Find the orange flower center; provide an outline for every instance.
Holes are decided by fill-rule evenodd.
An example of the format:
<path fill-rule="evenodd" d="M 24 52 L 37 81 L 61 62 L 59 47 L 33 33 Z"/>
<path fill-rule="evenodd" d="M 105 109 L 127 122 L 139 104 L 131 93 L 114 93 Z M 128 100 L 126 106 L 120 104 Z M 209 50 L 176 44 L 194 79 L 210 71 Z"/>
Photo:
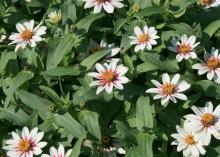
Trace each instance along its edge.
<path fill-rule="evenodd" d="M 191 51 L 191 47 L 189 45 L 185 44 L 182 44 L 178 45 L 177 49 L 179 53 L 185 54 L 184 55 L 189 53 Z"/>
<path fill-rule="evenodd" d="M 21 33 L 21 37 L 24 41 L 28 41 L 32 38 L 33 34 L 33 32 L 31 30 L 27 29 L 25 30 Z"/>
<path fill-rule="evenodd" d="M 144 43 L 149 42 L 150 38 L 151 37 L 147 34 L 143 34 L 139 36 L 138 39 L 140 43 Z"/>
<path fill-rule="evenodd" d="M 215 121 L 215 117 L 211 114 L 209 113 L 205 113 L 203 116 L 201 121 L 204 126 L 207 127 L 211 127 L 209 126 L 213 125 L 214 121 Z"/>
<path fill-rule="evenodd" d="M 163 85 L 162 84 L 162 88 L 163 94 L 168 95 L 170 95 L 174 93 L 175 91 L 175 85 L 173 84 L 167 83 Z"/>
<path fill-rule="evenodd" d="M 114 80 L 115 78 L 115 73 L 110 70 L 106 70 L 106 71 L 102 73 L 102 79 L 107 82 L 110 82 Z"/>
<path fill-rule="evenodd" d="M 27 152 L 31 150 L 31 145 L 30 141 L 26 140 L 27 139 L 23 139 L 19 142 L 18 147 L 18 149 L 22 152 Z"/>
<path fill-rule="evenodd" d="M 101 47 L 97 46 L 99 47 L 91 48 L 90 51 L 92 53 L 96 53 L 94 52 L 105 50 L 103 49 L 105 48 Z"/>
<path fill-rule="evenodd" d="M 110 0 L 96 0 L 99 4 L 102 3 L 108 2 Z"/>
<path fill-rule="evenodd" d="M 202 5 L 208 6 L 212 4 L 213 2 L 213 0 L 202 0 Z"/>
<path fill-rule="evenodd" d="M 208 60 L 207 65 L 209 69 L 213 69 L 214 70 L 218 68 L 219 66 L 219 59 L 214 57 L 210 57 Z"/>
<path fill-rule="evenodd" d="M 185 138 L 185 142 L 190 145 L 192 145 L 196 143 L 194 139 L 194 136 L 192 135 L 187 135 Z"/>

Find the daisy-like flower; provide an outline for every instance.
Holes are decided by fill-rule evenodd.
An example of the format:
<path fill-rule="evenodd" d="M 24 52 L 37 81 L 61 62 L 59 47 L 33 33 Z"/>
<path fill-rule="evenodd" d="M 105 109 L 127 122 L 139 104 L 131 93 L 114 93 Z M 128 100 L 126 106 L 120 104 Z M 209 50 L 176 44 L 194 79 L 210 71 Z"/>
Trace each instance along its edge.
<path fill-rule="evenodd" d="M 201 141 L 205 144 L 203 145 L 209 145 L 209 144 L 211 140 L 211 136 L 212 134 L 215 138 L 220 140 L 220 120 L 219 122 L 220 114 L 220 106 L 219 104 L 213 112 L 213 105 L 211 102 L 207 102 L 205 107 L 200 107 L 192 106 L 191 108 L 194 112 L 196 114 L 190 114 L 183 117 L 186 119 L 185 126 L 186 126 L 200 134 Z"/>
<path fill-rule="evenodd" d="M 6 141 L 7 146 L 3 147 L 3 149 L 7 150 L 7 156 L 12 157 L 33 157 L 33 155 L 39 155 L 43 152 L 42 151 L 41 149 L 47 145 L 47 142 L 41 142 L 42 138 L 43 138 L 44 134 L 43 132 L 38 132 L 38 128 L 35 128 L 30 131 L 29 130 L 27 127 L 25 127 L 22 129 L 21 136 L 18 134 L 14 132 L 12 132 L 12 137 L 14 138 Z"/>
<path fill-rule="evenodd" d="M 108 63 L 104 63 L 104 65 L 102 65 L 98 63 L 96 65 L 96 70 L 99 72 L 92 72 L 88 74 L 88 75 L 97 79 L 99 79 L 94 81 L 89 85 L 92 86 L 99 86 L 96 92 L 97 96 L 103 89 L 107 90 L 105 91 L 110 94 L 112 92 L 113 88 L 114 87 L 120 90 L 124 89 L 123 88 L 123 84 L 128 83 L 128 78 L 124 76 L 127 72 L 128 70 L 128 68 L 121 64 L 117 66 L 118 60 L 112 59 L 108 65 Z"/>
<path fill-rule="evenodd" d="M 212 54 L 205 53 L 204 56 L 204 61 L 203 61 L 200 63 L 195 64 L 191 67 L 194 69 L 198 69 L 198 74 L 201 75 L 207 73 L 207 77 L 210 81 L 211 79 L 218 80 L 216 79 L 220 78 L 220 55 L 218 53 L 218 49 L 212 48 L 211 53 Z"/>
<path fill-rule="evenodd" d="M 61 21 L 62 16 L 61 15 L 61 11 L 60 10 L 58 11 L 54 11 L 52 12 L 48 15 L 49 21 L 55 24 L 59 23 L 59 21 Z"/>
<path fill-rule="evenodd" d="M 124 0 L 82 0 L 85 1 L 84 9 L 85 7 L 85 9 L 94 7 L 94 13 L 100 13 L 102 10 L 103 7 L 104 9 L 107 13 L 112 13 L 114 12 L 114 8 L 123 8 L 124 6 L 125 5 L 121 2 Z"/>
<path fill-rule="evenodd" d="M 63 145 L 62 144 L 60 145 L 59 146 L 57 150 L 55 147 L 51 147 L 50 150 L 50 155 L 46 154 L 44 154 L 40 157 L 69 157 L 72 151 L 73 150 L 68 150 L 65 154 L 65 150 Z"/>
<path fill-rule="evenodd" d="M 137 52 L 140 50 L 144 50 L 145 48 L 149 50 L 153 49 L 152 48 L 152 45 L 156 45 L 157 43 L 156 39 L 160 38 L 159 37 L 158 35 L 157 37 L 157 30 L 153 27 L 144 26 L 144 30 L 142 31 L 140 27 L 136 26 L 135 28 L 134 26 L 134 32 L 136 36 L 129 36 L 130 40 L 131 39 L 133 40 L 129 43 L 132 45 L 136 45 L 134 51 Z"/>
<path fill-rule="evenodd" d="M 213 7 L 216 7 L 220 5 L 220 0 L 201 0 L 201 5 L 206 9 Z"/>
<path fill-rule="evenodd" d="M 162 76 L 162 84 L 160 83 L 156 80 L 151 80 L 151 82 L 157 87 L 155 88 L 151 88 L 147 90 L 146 89 L 146 93 L 155 93 L 157 94 L 153 97 L 154 101 L 156 99 L 161 99 L 161 103 L 163 106 L 167 106 L 170 100 L 175 103 L 177 103 L 176 97 L 177 98 L 183 100 L 187 100 L 187 99 L 186 95 L 182 94 L 182 92 L 190 88 L 190 85 L 185 81 L 179 81 L 180 77 L 180 75 L 178 74 L 174 75 L 174 76 L 171 81 L 170 78 L 168 74 L 166 73 L 165 72 Z"/>
<path fill-rule="evenodd" d="M 27 45 L 31 46 L 32 47 L 36 47 L 36 43 L 43 40 L 41 36 L 42 35 L 46 34 L 46 31 L 47 27 L 45 26 L 41 26 L 41 23 L 37 26 L 34 28 L 34 20 L 32 20 L 28 22 L 24 22 L 23 24 L 20 23 L 16 24 L 16 28 L 18 31 L 18 33 L 13 33 L 13 34 L 9 36 L 9 39 L 13 41 L 9 44 L 16 44 L 16 46 L 15 51 L 16 51 L 20 48 L 24 49 Z"/>
<path fill-rule="evenodd" d="M 183 153 L 184 157 L 199 157 L 200 154 L 204 155 L 206 152 L 204 148 L 203 149 L 203 145 L 199 139 L 199 138 L 195 132 L 189 131 L 189 130 L 185 128 L 181 128 L 181 127 L 177 125 L 176 127 L 177 133 L 171 135 L 171 137 L 175 138 L 176 140 L 171 143 L 173 145 L 177 145 L 177 150 L 178 152 L 183 151 Z"/>
<path fill-rule="evenodd" d="M 186 34 L 184 34 L 183 36 L 182 34 L 181 41 L 178 41 L 174 36 L 171 40 L 171 42 L 172 46 L 169 46 L 168 49 L 176 53 L 177 53 L 176 58 L 178 62 L 181 62 L 183 59 L 188 60 L 190 58 L 194 59 L 198 57 L 197 56 L 194 49 L 199 45 L 199 42 L 196 43 L 196 37 L 193 35 L 189 37 L 188 38 Z"/>

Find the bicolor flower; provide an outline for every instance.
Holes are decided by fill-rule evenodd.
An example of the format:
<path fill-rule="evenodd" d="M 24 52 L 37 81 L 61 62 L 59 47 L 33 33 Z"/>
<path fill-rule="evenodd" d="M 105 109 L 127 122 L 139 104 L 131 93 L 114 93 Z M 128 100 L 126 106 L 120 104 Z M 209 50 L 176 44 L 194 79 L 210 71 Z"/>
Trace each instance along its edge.
<path fill-rule="evenodd" d="M 88 75 L 97 79 L 90 84 L 90 86 L 98 86 L 98 88 L 96 92 L 97 95 L 103 90 L 105 89 L 107 93 L 111 93 L 114 87 L 120 90 L 124 89 L 123 88 L 123 84 L 125 84 L 129 82 L 128 78 L 124 76 L 127 73 L 128 69 L 128 68 L 121 64 L 117 66 L 118 60 L 113 59 L 109 62 L 111 63 L 104 63 L 104 65 L 102 65 L 98 63 L 96 64 L 96 68 L 97 72 L 92 72 L 88 74 Z"/>
<path fill-rule="evenodd" d="M 62 144 L 60 145 L 59 146 L 57 150 L 55 147 L 51 147 L 50 150 L 50 155 L 48 154 L 44 154 L 40 157 L 69 157 L 72 151 L 73 150 L 68 150 L 65 154 L 65 150 L 63 145 Z"/>
<path fill-rule="evenodd" d="M 133 40 L 129 43 L 132 45 L 136 45 L 134 51 L 137 52 L 140 50 L 142 50 L 142 51 L 146 48 L 147 50 L 151 50 L 152 49 L 152 45 L 157 45 L 157 43 L 156 39 L 160 38 L 161 37 L 157 36 L 157 29 L 156 31 L 155 27 L 152 27 L 144 26 L 143 32 L 140 27 L 136 26 L 135 28 L 134 26 L 134 30 L 135 36 L 129 36 L 130 40 L 131 39 Z"/>
<path fill-rule="evenodd" d="M 171 42 L 172 46 L 169 46 L 168 49 L 176 53 L 177 53 L 176 58 L 178 62 L 181 62 L 183 59 L 188 60 L 190 58 L 194 59 L 198 57 L 197 56 L 195 52 L 195 48 L 199 45 L 199 42 L 196 43 L 196 37 L 193 35 L 189 37 L 188 38 L 186 34 L 184 34 L 183 36 L 182 34 L 181 41 L 178 41 L 174 36 L 171 40 Z"/>
<path fill-rule="evenodd" d="M 177 133 L 171 135 L 171 137 L 175 138 L 175 141 L 172 142 L 171 145 L 177 145 L 177 150 L 178 152 L 183 151 L 183 153 L 184 157 L 199 157 L 200 154 L 204 155 L 206 152 L 206 151 L 203 146 L 203 145 L 199 139 L 199 138 L 195 132 L 189 131 L 189 130 L 185 128 L 181 128 L 181 127 L 177 125 L 176 127 Z"/>
<path fill-rule="evenodd" d="M 192 106 L 191 108 L 194 112 L 196 114 L 191 114 L 184 116 L 186 120 L 185 125 L 186 126 L 200 134 L 200 137 L 204 145 L 209 145 L 209 144 L 211 140 L 211 136 L 212 134 L 215 138 L 220 140 L 220 119 L 219 121 L 220 115 L 220 106 L 219 104 L 213 112 L 213 105 L 211 102 L 207 102 L 205 107 L 200 107 Z"/>
<path fill-rule="evenodd" d="M 13 33 L 13 34 L 9 36 L 9 39 L 13 41 L 9 44 L 16 44 L 16 46 L 15 51 L 16 51 L 20 48 L 24 49 L 28 44 L 31 47 L 36 47 L 37 42 L 39 42 L 43 40 L 41 36 L 47 33 L 46 32 L 47 27 L 45 26 L 41 26 L 41 23 L 37 26 L 34 28 L 34 20 L 32 20 L 28 22 L 24 22 L 23 24 L 20 23 L 16 24 L 16 28 L 18 31 L 18 33 Z"/>
<path fill-rule="evenodd" d="M 165 73 L 162 76 L 162 84 L 160 83 L 156 80 L 151 80 L 151 82 L 157 87 L 155 88 L 151 88 L 147 90 L 146 89 L 146 93 L 153 93 L 157 94 L 152 98 L 155 99 L 161 99 L 161 103 L 163 106 L 167 106 L 170 100 L 175 103 L 177 103 L 176 97 L 177 98 L 183 100 L 187 100 L 187 99 L 186 95 L 182 94 L 183 91 L 185 91 L 190 88 L 190 85 L 185 81 L 179 81 L 180 77 L 180 75 L 178 74 L 174 75 L 174 76 L 171 81 L 169 74 Z"/>
<path fill-rule="evenodd" d="M 55 24 L 59 23 L 59 21 L 61 21 L 62 16 L 61 15 L 61 11 L 60 10 L 58 11 L 49 12 L 51 13 L 48 15 L 49 21 Z"/>
<path fill-rule="evenodd" d="M 191 67 L 194 69 L 197 69 L 198 70 L 198 74 L 201 75 L 207 73 L 207 78 L 210 80 L 214 79 L 215 80 L 219 79 L 220 77 L 220 54 L 218 53 L 218 49 L 212 48 L 211 53 L 212 54 L 206 53 L 204 55 L 204 61 L 203 61 L 200 63 L 195 64 Z"/>
<path fill-rule="evenodd" d="M 201 0 L 201 5 L 206 9 L 219 6 L 220 4 L 220 0 Z"/>
<path fill-rule="evenodd" d="M 3 147 L 3 149 L 7 150 L 7 156 L 12 157 L 32 157 L 35 155 L 40 155 L 42 152 L 42 148 L 46 146 L 47 144 L 47 142 L 41 142 L 42 138 L 43 138 L 44 134 L 43 132 L 38 132 L 38 128 L 35 128 L 30 131 L 29 130 L 26 126 L 22 129 L 21 136 L 18 134 L 14 132 L 12 132 L 12 139 L 6 141 L 7 146 Z"/>
<path fill-rule="evenodd" d="M 104 9 L 107 13 L 112 13 L 114 12 L 114 8 L 123 8 L 124 6 L 125 5 L 121 2 L 124 0 L 82 0 L 85 1 L 84 9 L 85 7 L 85 9 L 94 7 L 94 13 L 100 13 L 102 10 L 103 7 Z"/>

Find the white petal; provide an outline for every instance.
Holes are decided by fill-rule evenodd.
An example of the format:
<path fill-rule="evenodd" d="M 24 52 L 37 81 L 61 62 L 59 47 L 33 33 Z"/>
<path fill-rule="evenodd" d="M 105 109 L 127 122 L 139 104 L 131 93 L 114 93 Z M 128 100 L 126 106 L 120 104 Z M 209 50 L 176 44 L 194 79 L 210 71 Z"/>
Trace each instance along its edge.
<path fill-rule="evenodd" d="M 166 73 L 165 72 L 162 76 L 162 80 L 163 84 L 168 83 L 170 83 L 170 78 L 168 74 Z"/>
<path fill-rule="evenodd" d="M 100 93 L 104 88 L 105 87 L 98 87 L 96 93 L 96 95 L 99 95 Z"/>
<path fill-rule="evenodd" d="M 160 90 L 161 89 L 155 88 L 151 88 L 147 90 L 146 89 L 146 93 L 161 93 Z"/>
<path fill-rule="evenodd" d="M 127 74 L 128 68 L 122 65 L 119 65 L 116 70 L 116 71 L 120 77 L 121 76 L 123 76 L 126 72 Z"/>
<path fill-rule="evenodd" d="M 134 32 L 136 36 L 139 36 L 143 34 L 141 29 L 139 29 L 141 28 L 137 26 L 135 27 L 134 28 Z"/>
<path fill-rule="evenodd" d="M 112 13 L 114 12 L 114 6 L 110 3 L 107 1 L 103 4 L 103 8 L 107 11 L 105 12 Z"/>
<path fill-rule="evenodd" d="M 100 13 L 102 9 L 102 5 L 101 4 L 99 5 L 95 5 L 94 9 L 94 13 Z"/>
<path fill-rule="evenodd" d="M 171 81 L 172 84 L 177 84 L 179 80 L 180 76 L 180 74 L 175 74 Z"/>
<path fill-rule="evenodd" d="M 186 95 L 185 95 L 181 93 L 175 93 L 174 96 L 179 99 L 183 100 L 187 100 L 187 99 Z"/>
<path fill-rule="evenodd" d="M 190 52 L 190 55 L 192 59 L 198 58 L 197 57 L 197 56 L 195 52 Z"/>
<path fill-rule="evenodd" d="M 103 66 L 101 64 L 97 63 L 96 66 L 96 70 L 100 73 L 104 72 L 105 70 Z"/>
<path fill-rule="evenodd" d="M 190 83 L 189 85 L 186 81 L 182 81 L 178 84 L 178 88 L 177 92 L 182 92 L 190 88 Z"/>
<path fill-rule="evenodd" d="M 162 85 L 156 80 L 151 80 L 152 83 L 157 87 L 161 87 Z"/>
<path fill-rule="evenodd" d="M 177 54 L 176 57 L 177 62 L 181 62 L 183 60 L 183 56 L 181 54 Z"/>

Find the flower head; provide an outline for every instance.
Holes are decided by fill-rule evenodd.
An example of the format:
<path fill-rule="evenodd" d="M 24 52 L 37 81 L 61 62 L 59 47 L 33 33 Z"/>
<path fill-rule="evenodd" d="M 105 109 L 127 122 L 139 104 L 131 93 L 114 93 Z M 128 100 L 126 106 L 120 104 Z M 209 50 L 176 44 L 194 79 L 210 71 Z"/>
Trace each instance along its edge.
<path fill-rule="evenodd" d="M 210 81 L 212 79 L 216 80 L 220 78 L 220 54 L 218 54 L 218 50 L 214 48 L 212 48 L 211 53 L 212 54 L 205 53 L 204 56 L 204 61 L 203 61 L 200 63 L 195 64 L 191 67 L 194 69 L 198 69 L 198 74 L 201 75 L 207 73 L 207 77 Z"/>
<path fill-rule="evenodd" d="M 58 11 L 55 11 L 51 12 L 48 16 L 49 20 L 53 23 L 56 24 L 60 22 L 58 21 L 61 21 L 62 16 L 61 15 L 61 11 L 56 12 Z"/>
<path fill-rule="evenodd" d="M 124 4 L 120 2 L 124 1 L 122 0 L 83 0 L 86 2 L 84 6 L 85 9 L 89 8 L 94 7 L 94 13 L 100 13 L 103 7 L 104 9 L 107 13 L 112 13 L 114 12 L 114 8 L 123 8 L 124 6 Z"/>
<path fill-rule="evenodd" d="M 195 132 L 189 131 L 189 130 L 185 128 L 181 128 L 181 127 L 177 125 L 176 127 L 177 133 L 178 134 L 172 134 L 171 136 L 176 139 L 175 141 L 170 144 L 175 145 L 177 145 L 177 150 L 178 152 L 183 151 L 183 155 L 186 157 L 199 157 L 199 153 L 200 154 L 204 155 L 206 153 L 205 149 L 204 149 L 202 144 L 199 139 L 199 138 Z"/>
<path fill-rule="evenodd" d="M 57 150 L 55 147 L 51 147 L 50 150 L 50 155 L 46 154 L 44 154 L 40 157 L 69 157 L 72 151 L 73 150 L 68 150 L 65 154 L 65 150 L 63 145 L 62 144 L 60 145 L 59 146 Z"/>
<path fill-rule="evenodd" d="M 216 7 L 220 5 L 220 0 L 201 0 L 201 5 L 206 9 L 213 7 Z"/>
<path fill-rule="evenodd" d="M 186 127 L 188 127 L 193 130 L 200 134 L 201 141 L 205 144 L 203 145 L 207 145 L 210 143 L 211 139 L 211 135 L 213 135 L 216 139 L 220 139 L 220 120 L 219 122 L 220 114 L 220 106 L 219 104 L 213 112 L 213 104 L 210 102 L 208 102 L 205 107 L 200 107 L 192 106 L 192 110 L 193 110 L 195 114 L 191 114 L 184 116 L 186 120 L 186 124 L 185 122 Z"/>
<path fill-rule="evenodd" d="M 127 83 L 129 81 L 127 77 L 124 76 L 124 75 L 128 70 L 128 68 L 121 64 L 122 65 L 117 65 L 118 60 L 112 59 L 108 65 L 108 63 L 104 63 L 104 65 L 102 65 L 98 63 L 96 65 L 96 70 L 99 72 L 92 72 L 88 74 L 88 75 L 97 79 L 99 80 L 94 81 L 89 85 L 92 86 L 99 86 L 97 90 L 96 94 L 98 94 L 104 89 L 105 89 L 107 93 L 111 93 L 114 87 L 121 90 L 123 89 L 123 84 Z"/>
<path fill-rule="evenodd" d="M 157 30 L 153 27 L 144 26 L 144 30 L 142 31 L 140 27 L 136 26 L 134 29 L 134 32 L 136 36 L 129 36 L 130 40 L 131 39 L 133 40 L 129 43 L 132 45 L 136 45 L 134 51 L 137 52 L 140 50 L 144 50 L 145 48 L 149 50 L 153 49 L 152 48 L 152 45 L 156 45 L 157 43 L 156 39 L 160 38 L 159 37 L 158 35 L 157 37 Z"/>
<path fill-rule="evenodd" d="M 21 47 L 23 49 L 28 45 L 32 47 L 36 47 L 36 43 L 43 40 L 40 36 L 46 34 L 46 26 L 41 26 L 41 24 L 40 24 L 34 28 L 34 20 L 32 20 L 28 22 L 24 22 L 23 24 L 20 23 L 16 24 L 16 28 L 18 31 L 18 33 L 13 33 L 13 34 L 9 36 L 9 39 L 13 41 L 9 44 L 16 44 L 16 46 L 15 51 L 16 51 Z"/>
<path fill-rule="evenodd" d="M 190 58 L 194 59 L 198 57 L 197 56 L 194 50 L 195 47 L 198 46 L 199 42 L 197 44 L 196 41 L 196 37 L 194 36 L 187 37 L 187 36 L 185 33 L 183 36 L 182 34 L 181 41 L 178 41 L 174 36 L 171 40 L 171 42 L 172 46 L 169 46 L 168 49 L 172 51 L 177 53 L 176 58 L 178 62 L 182 61 L 183 59 L 188 60 Z"/>
<path fill-rule="evenodd" d="M 178 103 L 177 102 L 176 98 L 183 100 L 187 100 L 187 98 L 185 95 L 180 92 L 182 92 L 190 88 L 190 85 L 185 81 L 179 81 L 180 75 L 178 74 L 174 75 L 174 76 L 171 81 L 170 78 L 168 74 L 166 73 L 162 75 L 162 84 L 155 80 L 151 80 L 151 82 L 157 87 L 155 88 L 151 88 L 147 90 L 146 89 L 146 93 L 154 93 L 158 94 L 154 96 L 154 99 L 161 99 L 161 104 L 167 106 L 170 100 L 174 102 L 174 103 Z"/>
<path fill-rule="evenodd" d="M 22 130 L 21 136 L 14 132 L 12 132 L 12 137 L 14 138 L 6 141 L 7 146 L 3 147 L 3 149 L 7 150 L 7 156 L 12 157 L 31 157 L 34 155 L 40 155 L 42 152 L 42 150 L 40 150 L 48 144 L 45 142 L 40 142 L 42 139 L 44 135 L 44 133 L 42 132 L 38 132 L 38 128 L 31 129 L 30 133 L 27 127 L 24 127 Z"/>

